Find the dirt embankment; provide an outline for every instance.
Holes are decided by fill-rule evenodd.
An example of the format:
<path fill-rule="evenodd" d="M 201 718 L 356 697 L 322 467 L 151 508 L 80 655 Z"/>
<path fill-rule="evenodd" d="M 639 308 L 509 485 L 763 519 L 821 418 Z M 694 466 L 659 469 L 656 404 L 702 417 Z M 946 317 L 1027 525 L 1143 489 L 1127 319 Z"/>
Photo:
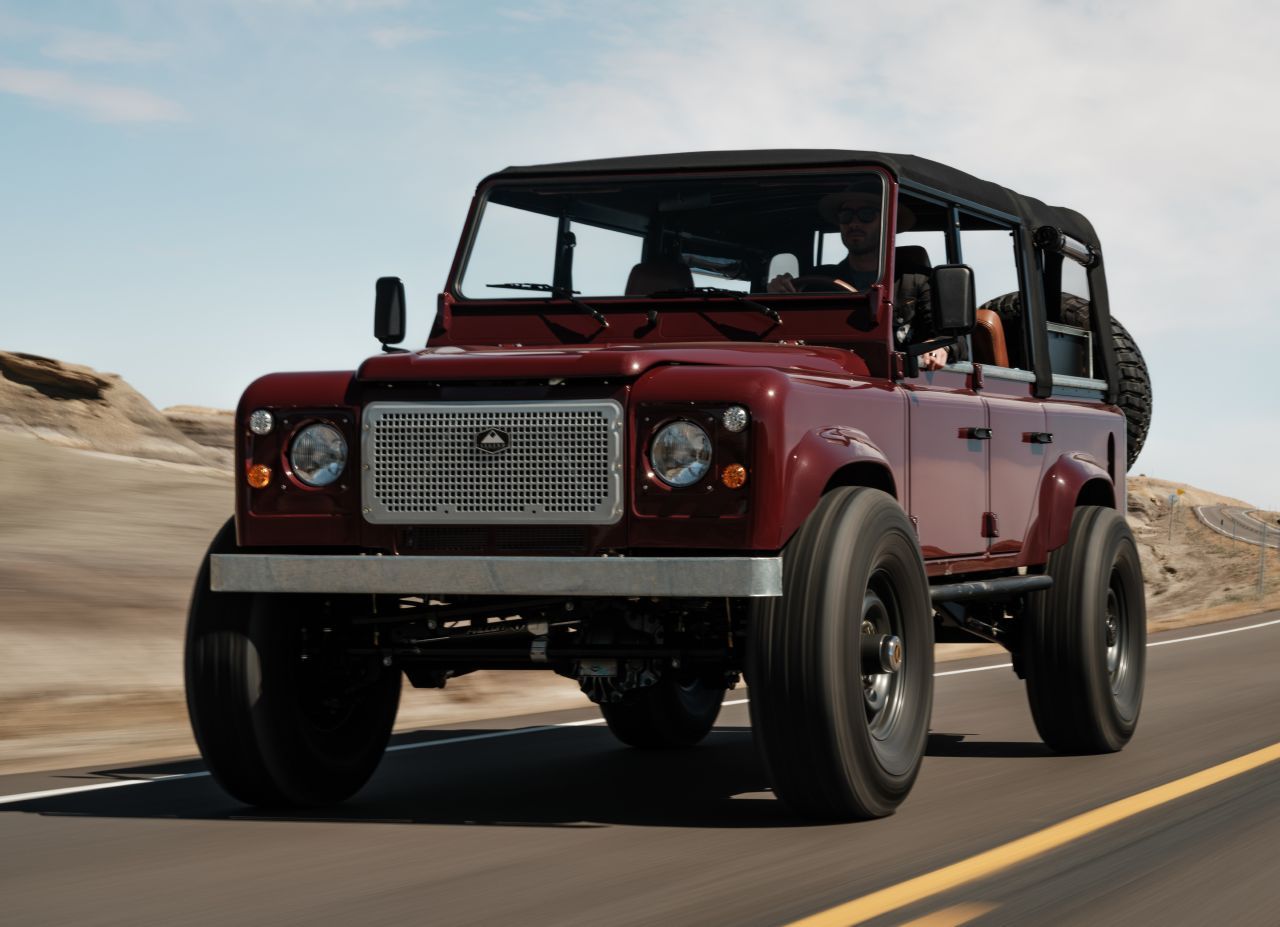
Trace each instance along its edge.
<path fill-rule="evenodd" d="M 0 621 L 0 773 L 193 754 L 182 690 L 181 654 L 187 603 L 197 567 L 210 538 L 232 512 L 232 418 L 229 412 L 184 406 L 158 411 L 118 376 L 38 357 L 0 352 Z M 1129 483 L 1129 517 L 1142 548 L 1152 626 L 1160 628 L 1257 612 L 1258 549 L 1220 537 L 1194 521 L 1191 505 L 1229 500 L 1189 487 L 1175 511 L 1170 541 L 1168 495 L 1177 485 L 1139 477 Z M 404 728 L 587 704 L 572 681 L 541 673 L 476 673 L 455 680 L 444 690 L 406 690 L 398 726 Z M 1269 607 L 1280 605 L 1280 554 L 1268 559 Z M 947 655 L 972 655 L 976 647 L 950 644 Z"/>

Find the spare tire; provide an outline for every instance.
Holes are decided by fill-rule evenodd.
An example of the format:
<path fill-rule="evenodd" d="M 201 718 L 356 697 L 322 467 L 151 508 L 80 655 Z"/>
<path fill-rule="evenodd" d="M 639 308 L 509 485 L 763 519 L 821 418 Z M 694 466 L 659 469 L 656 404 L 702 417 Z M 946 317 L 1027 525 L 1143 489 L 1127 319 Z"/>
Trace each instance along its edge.
<path fill-rule="evenodd" d="M 1143 447 L 1149 429 L 1152 411 L 1152 387 L 1147 367 L 1143 356 L 1131 334 L 1113 315 L 1111 321 L 1113 345 L 1117 361 L 1119 379 L 1117 405 L 1125 413 L 1127 437 L 1127 469 L 1132 467 Z M 1005 328 L 1006 339 L 1011 344 L 1021 344 L 1022 317 L 1020 295 L 1015 291 L 987 301 L 980 308 L 994 310 L 1000 317 Z M 1089 301 L 1079 296 L 1063 294 L 1059 321 L 1063 324 L 1089 329 Z"/>
<path fill-rule="evenodd" d="M 1118 320 L 1111 317 L 1112 336 L 1119 372 L 1119 389 L 1117 403 L 1126 416 L 1128 453 L 1127 468 L 1132 468 L 1145 443 L 1152 415 L 1152 389 L 1148 371 L 1143 355 L 1129 332 Z"/>

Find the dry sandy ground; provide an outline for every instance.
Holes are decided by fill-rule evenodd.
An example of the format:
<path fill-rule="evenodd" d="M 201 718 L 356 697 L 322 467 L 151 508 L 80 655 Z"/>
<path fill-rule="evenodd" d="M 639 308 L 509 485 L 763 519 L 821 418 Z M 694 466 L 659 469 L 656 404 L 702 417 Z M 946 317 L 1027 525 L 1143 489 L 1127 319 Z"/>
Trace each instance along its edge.
<path fill-rule="evenodd" d="M 232 511 L 230 412 L 186 407 L 158 411 L 119 377 L 48 359 L 0 352 L 0 773 L 193 754 L 182 689 L 181 651 L 188 597 L 207 543 Z M 1234 617 L 1280 606 L 1280 553 L 1269 553 L 1267 596 L 1257 598 L 1258 548 L 1218 536 L 1193 520 L 1192 504 L 1233 501 L 1187 486 L 1170 537 L 1168 494 L 1177 485 L 1138 477 L 1130 481 L 1129 516 L 1143 553 L 1151 627 L 1157 629 Z M 399 729 L 587 705 L 574 682 L 548 673 L 471 673 L 442 690 L 404 690 Z M 977 644 L 939 646 L 939 658 L 950 660 L 999 650 Z"/>

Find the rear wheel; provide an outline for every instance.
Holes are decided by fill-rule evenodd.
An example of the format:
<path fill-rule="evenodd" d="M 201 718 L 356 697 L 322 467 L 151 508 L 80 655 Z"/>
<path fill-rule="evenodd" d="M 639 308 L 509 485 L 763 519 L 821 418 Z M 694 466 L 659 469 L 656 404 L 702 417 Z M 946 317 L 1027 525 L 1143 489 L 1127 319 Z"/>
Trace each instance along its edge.
<path fill-rule="evenodd" d="M 896 501 L 888 494 L 869 488 L 839 488 L 825 495 L 784 553 L 784 596 L 763 601 L 752 618 L 748 675 L 752 725 L 776 795 L 801 813 L 826 819 L 876 818 L 892 813 L 909 792 L 918 773 L 925 748 L 932 703 L 933 637 L 928 585 L 912 525 Z"/>
<path fill-rule="evenodd" d="M 209 556 L 199 572 L 189 616 L 185 664 L 188 708 L 197 743 L 213 777 L 235 798 L 252 805 L 317 805 L 340 801 L 355 793 L 371 776 L 385 749 L 397 711 L 400 688 L 399 671 L 383 666 L 376 657 L 347 654 L 344 633 L 351 611 L 341 597 L 216 593 L 209 589 Z M 211 544 L 210 553 L 235 552 L 234 529 L 230 521 Z"/>
<path fill-rule="evenodd" d="M 1028 698 L 1036 727 L 1045 743 L 1063 753 L 1098 753 L 1119 751 L 1131 738 L 1137 723 L 1144 691 L 1146 631 L 1144 589 L 1137 549 L 1123 515 L 1111 508 L 1089 506 L 1076 509 L 1068 542 L 1049 556 L 1048 571 L 1053 578 L 1053 586 L 1032 596 L 1027 618 L 1023 657 Z"/>
<path fill-rule="evenodd" d="M 711 729 L 718 715 L 725 692 L 723 685 L 698 678 L 683 680 L 667 675 L 655 684 L 632 692 L 622 701 L 602 704 L 601 709 L 610 730 L 620 741 L 634 747 L 653 748 L 688 747 L 700 742 Z"/>

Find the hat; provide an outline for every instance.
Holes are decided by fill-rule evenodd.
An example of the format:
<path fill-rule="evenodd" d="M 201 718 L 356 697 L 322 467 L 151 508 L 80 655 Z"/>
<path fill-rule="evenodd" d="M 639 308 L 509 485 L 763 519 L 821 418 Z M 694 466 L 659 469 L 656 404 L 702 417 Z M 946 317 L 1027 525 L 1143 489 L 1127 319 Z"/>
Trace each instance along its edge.
<path fill-rule="evenodd" d="M 838 225 L 838 212 L 847 205 L 863 206 L 867 205 L 880 206 L 882 202 L 881 186 L 878 181 L 870 184 L 859 184 L 851 185 L 844 190 L 826 195 L 819 201 L 818 211 L 825 220 L 834 225 Z M 914 213 L 899 201 L 897 213 L 897 232 L 906 231 L 914 225 L 915 219 Z"/>

